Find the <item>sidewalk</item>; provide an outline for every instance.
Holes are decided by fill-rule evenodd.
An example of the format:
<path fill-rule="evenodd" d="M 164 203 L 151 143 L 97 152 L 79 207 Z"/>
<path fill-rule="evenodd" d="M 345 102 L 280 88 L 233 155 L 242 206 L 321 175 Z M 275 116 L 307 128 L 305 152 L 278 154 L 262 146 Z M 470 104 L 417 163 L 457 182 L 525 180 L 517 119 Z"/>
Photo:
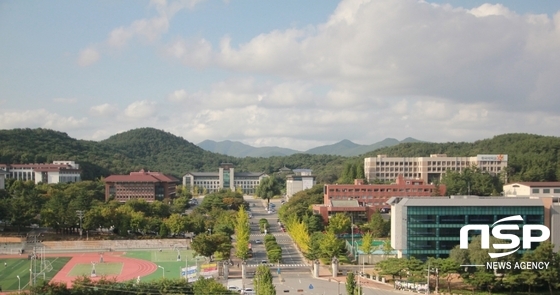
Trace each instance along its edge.
<path fill-rule="evenodd" d="M 393 285 L 385 283 L 379 282 L 369 279 L 356 276 L 356 282 L 359 282 L 362 287 L 367 288 L 373 289 L 390 290 L 395 290 Z M 342 284 L 346 284 L 346 276 L 341 276 L 333 277 L 329 268 L 331 266 L 320 266 L 319 271 L 319 278 L 317 279 L 325 280 L 333 282 L 339 282 Z"/>

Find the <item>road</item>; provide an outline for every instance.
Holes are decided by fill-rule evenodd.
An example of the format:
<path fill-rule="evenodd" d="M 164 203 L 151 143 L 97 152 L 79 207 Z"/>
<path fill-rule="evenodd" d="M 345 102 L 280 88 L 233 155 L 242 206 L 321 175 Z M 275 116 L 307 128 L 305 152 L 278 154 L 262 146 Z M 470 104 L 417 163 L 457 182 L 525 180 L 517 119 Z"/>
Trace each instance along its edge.
<path fill-rule="evenodd" d="M 335 294 L 347 295 L 345 284 L 334 281 L 330 282 L 328 280 L 312 278 L 310 274 L 302 274 L 291 273 L 287 274 L 282 274 L 282 280 L 278 275 L 274 274 L 273 280 L 276 290 L 276 294 L 289 294 L 316 295 L 337 295 Z M 363 288 L 363 295 L 395 295 L 410 294 L 410 292 L 406 293 L 394 290 L 388 290 L 384 288 Z M 224 285 L 242 287 L 242 283 L 240 279 L 231 279 Z M 253 280 L 248 278 L 245 282 L 245 287 L 254 289 Z"/>
<path fill-rule="evenodd" d="M 282 231 L 278 223 L 278 214 L 276 213 L 268 214 L 265 207 L 266 201 L 259 199 L 255 199 L 251 196 L 245 196 L 245 200 L 248 202 L 253 216 L 251 220 L 252 223 L 251 228 L 250 241 L 253 248 L 253 258 L 248 259 L 247 264 L 250 265 L 260 264 L 262 260 L 267 260 L 266 252 L 264 244 L 255 244 L 254 241 L 259 240 L 264 243 L 264 234 L 260 233 L 259 226 L 259 220 L 263 218 L 267 219 L 270 225 L 269 232 L 267 233 L 273 234 L 276 238 L 277 242 L 282 249 L 282 263 L 283 268 L 291 266 L 295 268 L 300 268 L 302 272 L 310 272 L 305 259 L 301 256 L 292 240 L 288 234 L 283 232 Z M 270 201 L 276 205 L 276 210 L 280 209 L 281 201 L 276 199 Z"/>

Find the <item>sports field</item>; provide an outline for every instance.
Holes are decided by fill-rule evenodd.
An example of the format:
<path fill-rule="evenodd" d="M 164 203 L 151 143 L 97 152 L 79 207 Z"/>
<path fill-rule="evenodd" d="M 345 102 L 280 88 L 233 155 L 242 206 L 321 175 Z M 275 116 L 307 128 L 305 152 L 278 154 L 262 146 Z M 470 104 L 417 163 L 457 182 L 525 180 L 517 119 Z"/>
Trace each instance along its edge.
<path fill-rule="evenodd" d="M 115 262 L 113 263 L 99 263 L 94 265 L 90 263 L 75 264 L 71 270 L 68 275 L 71 276 L 91 276 L 94 269 L 95 271 L 95 276 L 108 276 L 117 275 L 121 273 L 123 267 L 123 263 Z"/>
<path fill-rule="evenodd" d="M 130 251 L 126 252 L 125 257 L 135 258 L 149 261 L 154 263 L 159 267 L 156 271 L 148 275 L 140 278 L 143 281 L 148 281 L 156 279 L 160 279 L 164 276 L 167 278 L 180 278 L 181 268 L 185 268 L 187 264 L 189 266 L 199 265 L 206 261 L 206 258 L 200 257 L 195 258 L 196 254 L 191 250 L 180 249 L 182 250 L 163 250 L 141 251 Z"/>
<path fill-rule="evenodd" d="M 3 291 L 17 291 L 20 286 L 22 291 L 28 288 L 30 279 L 30 260 L 23 258 L 14 258 L 0 259 L 0 286 Z M 46 269 L 45 273 L 38 276 L 37 279 L 42 279 L 51 280 L 70 259 L 70 257 L 49 257 L 45 259 L 50 267 Z M 37 268 L 36 272 L 40 272 L 41 270 Z M 19 281 L 17 276 L 20 276 Z"/>

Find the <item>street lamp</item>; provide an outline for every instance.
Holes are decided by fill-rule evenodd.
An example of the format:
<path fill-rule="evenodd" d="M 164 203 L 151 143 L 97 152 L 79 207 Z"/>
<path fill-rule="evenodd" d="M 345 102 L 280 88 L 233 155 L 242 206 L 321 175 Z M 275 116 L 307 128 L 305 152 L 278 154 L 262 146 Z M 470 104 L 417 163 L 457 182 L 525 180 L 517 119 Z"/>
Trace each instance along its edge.
<path fill-rule="evenodd" d="M 18 291 L 21 291 L 21 280 L 19 275 L 17 275 L 18 283 Z"/>
<path fill-rule="evenodd" d="M 162 278 L 165 278 L 165 271 L 164 267 L 163 267 L 159 265 L 158 264 L 158 268 L 161 268 L 162 270 Z"/>

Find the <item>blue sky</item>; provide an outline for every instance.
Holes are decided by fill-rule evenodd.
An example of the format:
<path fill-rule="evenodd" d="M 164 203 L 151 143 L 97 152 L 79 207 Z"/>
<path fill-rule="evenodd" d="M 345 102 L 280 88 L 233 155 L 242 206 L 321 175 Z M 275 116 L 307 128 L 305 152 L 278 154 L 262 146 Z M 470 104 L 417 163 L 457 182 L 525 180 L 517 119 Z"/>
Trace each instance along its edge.
<path fill-rule="evenodd" d="M 560 74 L 560 1 L 508 1 L 503 3 L 479 1 L 348 0 L 280 1 L 214 1 L 194 0 L 172 1 L 4 1 L 0 4 L 0 129 L 43 127 L 58 130 L 80 139 L 102 140 L 116 133 L 139 127 L 153 127 L 171 132 L 195 143 L 206 139 L 239 141 L 256 146 L 276 145 L 302 150 L 347 139 L 366 145 L 389 137 L 401 139 L 409 136 L 428 141 L 471 141 L 505 133 L 524 132 L 558 136 L 557 126 L 560 121 L 560 84 L 556 81 Z"/>

